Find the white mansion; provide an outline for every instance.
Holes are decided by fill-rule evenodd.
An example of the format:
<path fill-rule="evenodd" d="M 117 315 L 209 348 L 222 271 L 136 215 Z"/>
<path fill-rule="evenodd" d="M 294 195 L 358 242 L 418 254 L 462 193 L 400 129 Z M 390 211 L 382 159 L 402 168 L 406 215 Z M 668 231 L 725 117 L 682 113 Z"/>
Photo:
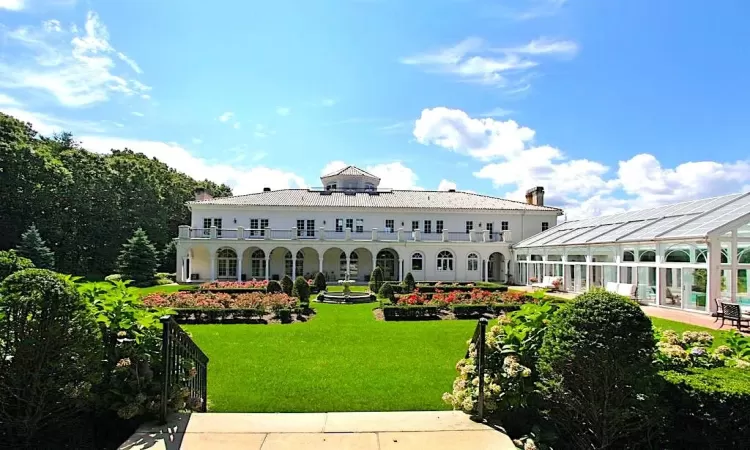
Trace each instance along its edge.
<path fill-rule="evenodd" d="M 386 279 L 401 280 L 408 271 L 418 280 L 465 281 L 508 281 L 512 243 L 526 239 L 556 225 L 561 210 L 543 205 L 544 190 L 540 187 L 528 190 L 526 203 L 455 190 L 443 191 L 395 190 L 378 187 L 381 179 L 363 170 L 350 166 L 322 177 L 323 188 L 271 190 L 267 188 L 259 193 L 214 199 L 204 192 L 197 192 L 195 201 L 188 202 L 192 215 L 191 225 L 181 225 L 177 242 L 177 277 L 180 282 L 214 280 L 279 279 L 284 276 L 311 276 L 320 271 L 330 280 L 341 279 L 347 275 L 352 279 L 365 282 L 376 265 L 383 269 Z"/>

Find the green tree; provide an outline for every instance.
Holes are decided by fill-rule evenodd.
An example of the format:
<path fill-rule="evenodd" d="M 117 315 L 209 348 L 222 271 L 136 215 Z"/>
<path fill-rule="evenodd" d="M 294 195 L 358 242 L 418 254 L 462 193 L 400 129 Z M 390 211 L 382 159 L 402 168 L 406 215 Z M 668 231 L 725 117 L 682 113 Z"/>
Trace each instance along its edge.
<path fill-rule="evenodd" d="M 153 282 L 157 270 L 158 262 L 158 252 L 153 244 L 150 242 L 146 233 L 143 229 L 138 228 L 130 239 L 122 246 L 122 250 L 118 259 L 118 268 L 124 279 L 133 280 L 136 285 L 147 285 Z"/>
<path fill-rule="evenodd" d="M 413 276 L 411 272 L 407 272 L 407 273 L 404 278 L 403 282 L 403 286 L 405 290 L 405 292 L 412 292 L 416 289 L 416 284 Z"/>
<path fill-rule="evenodd" d="M 19 271 L 35 267 L 32 261 L 26 258 L 19 256 L 15 250 L 8 251 L 0 251 L 0 282 L 12 274 Z"/>
<path fill-rule="evenodd" d="M 281 286 L 282 292 L 286 294 L 291 296 L 292 294 L 293 287 L 294 283 L 289 275 L 285 275 L 282 279 L 280 285 L 281 283 Z"/>
<path fill-rule="evenodd" d="M 309 303 L 310 291 L 309 285 L 306 280 L 302 276 L 298 276 L 295 281 L 293 287 L 292 296 L 299 298 L 300 304 L 304 304 Z"/>
<path fill-rule="evenodd" d="M 50 270 L 54 269 L 55 263 L 54 253 L 47 247 L 39 232 L 34 224 L 22 235 L 18 250 L 19 255 L 30 259 L 36 267 Z"/>
<path fill-rule="evenodd" d="M 322 272 L 318 272 L 315 274 L 314 281 L 314 285 L 316 289 L 318 292 L 322 292 L 326 290 L 327 288 L 327 283 L 325 277 L 325 276 Z"/>
<path fill-rule="evenodd" d="M 369 284 L 369 289 L 374 293 L 378 293 L 383 284 L 384 278 L 382 269 L 378 266 L 376 266 L 371 273 Z"/>

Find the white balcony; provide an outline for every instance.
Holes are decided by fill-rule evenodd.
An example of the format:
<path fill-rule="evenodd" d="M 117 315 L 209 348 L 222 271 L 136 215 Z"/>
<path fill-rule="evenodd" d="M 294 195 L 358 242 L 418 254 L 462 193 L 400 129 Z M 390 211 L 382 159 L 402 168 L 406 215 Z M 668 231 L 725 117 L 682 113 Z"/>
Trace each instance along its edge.
<path fill-rule="evenodd" d="M 478 230 L 473 230 L 469 232 L 453 232 L 445 230 L 438 233 L 425 233 L 418 230 L 413 231 L 397 230 L 381 230 L 377 229 L 357 231 L 348 230 L 300 229 L 295 227 L 290 229 L 247 229 L 240 227 L 230 229 L 213 227 L 209 228 L 194 228 L 184 225 L 179 227 L 179 238 L 189 240 L 261 240 L 282 241 L 305 240 L 336 241 L 365 241 L 404 242 L 453 242 L 482 243 L 511 243 L 511 231 L 493 232 Z"/>

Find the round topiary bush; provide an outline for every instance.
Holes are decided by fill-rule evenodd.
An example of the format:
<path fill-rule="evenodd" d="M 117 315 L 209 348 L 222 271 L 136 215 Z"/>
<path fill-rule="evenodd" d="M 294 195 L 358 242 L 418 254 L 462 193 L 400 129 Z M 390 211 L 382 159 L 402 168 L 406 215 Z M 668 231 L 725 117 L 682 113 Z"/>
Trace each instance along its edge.
<path fill-rule="evenodd" d="M 64 429 L 79 412 L 92 406 L 91 389 L 99 380 L 103 350 L 98 326 L 86 303 L 70 280 L 49 270 L 39 269 L 26 269 L 8 276 L 0 285 L 0 382 L 0 433 L 3 437 L 3 443 L 12 448 L 32 448 L 46 434 L 54 434 Z"/>
<path fill-rule="evenodd" d="M 623 448 L 637 443 L 648 435 L 649 426 L 653 426 L 653 384 L 656 379 L 656 369 L 653 363 L 655 344 L 651 321 L 636 303 L 624 297 L 600 289 L 581 295 L 558 311 L 550 321 L 539 353 L 540 389 L 550 421 L 556 426 L 560 439 L 576 448 Z"/>
<path fill-rule="evenodd" d="M 327 283 L 325 277 L 325 275 L 321 272 L 317 272 L 315 275 L 314 280 L 314 284 L 315 288 L 318 292 L 322 292 L 326 290 L 327 288 Z"/>
<path fill-rule="evenodd" d="M 405 290 L 404 292 L 409 293 L 414 291 L 416 287 L 416 284 L 413 276 L 410 271 L 405 276 L 403 282 L 403 286 Z"/>
<path fill-rule="evenodd" d="M 309 286 L 307 282 L 302 276 L 298 276 L 294 283 L 293 291 L 292 296 L 299 298 L 300 304 L 304 304 L 309 303 L 310 291 Z"/>
<path fill-rule="evenodd" d="M 0 251 L 0 281 L 4 280 L 5 278 L 14 273 L 25 269 L 34 268 L 33 262 L 29 259 L 18 255 L 16 251 L 12 250 L 7 251 Z"/>
<path fill-rule="evenodd" d="M 389 282 L 384 282 L 378 292 L 378 295 L 383 298 L 385 298 L 391 301 L 395 300 L 393 288 Z"/>
<path fill-rule="evenodd" d="M 290 296 L 292 295 L 292 294 L 294 283 L 293 281 L 289 275 L 285 275 L 282 279 L 280 283 L 282 292 Z"/>
<path fill-rule="evenodd" d="M 266 287 L 266 292 L 269 293 L 278 293 L 283 291 L 279 282 L 275 280 L 269 280 L 269 281 Z"/>

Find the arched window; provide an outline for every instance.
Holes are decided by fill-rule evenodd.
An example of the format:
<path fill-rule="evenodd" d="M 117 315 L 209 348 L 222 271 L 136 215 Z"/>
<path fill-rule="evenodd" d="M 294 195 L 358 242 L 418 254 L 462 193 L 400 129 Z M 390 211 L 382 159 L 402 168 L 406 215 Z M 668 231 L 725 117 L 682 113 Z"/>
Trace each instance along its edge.
<path fill-rule="evenodd" d="M 265 254 L 263 250 L 257 249 L 251 255 L 251 277 L 265 278 Z"/>
<path fill-rule="evenodd" d="M 285 274 L 289 276 L 294 279 L 299 275 L 304 273 L 304 265 L 303 267 L 304 256 L 302 252 L 298 251 L 296 254 L 295 273 L 293 274 L 293 270 L 292 255 L 290 251 L 287 251 L 285 258 Z"/>
<path fill-rule="evenodd" d="M 467 270 L 472 271 L 478 271 L 479 269 L 479 258 L 477 254 L 475 253 L 471 253 L 468 255 L 467 262 Z"/>
<path fill-rule="evenodd" d="M 449 251 L 444 250 L 438 253 L 437 258 L 437 271 L 453 271 L 453 254 Z"/>
<path fill-rule="evenodd" d="M 358 275 L 358 255 L 355 250 L 350 253 L 349 270 L 350 278 L 356 279 Z M 340 255 L 340 275 L 342 278 L 346 275 L 347 269 L 346 253 L 342 251 Z"/>
<path fill-rule="evenodd" d="M 385 281 L 390 281 L 398 276 L 397 267 L 396 263 L 397 259 L 395 253 L 389 249 L 385 249 L 378 252 L 376 256 L 376 265 L 382 269 Z"/>
<path fill-rule="evenodd" d="M 681 249 L 671 249 L 666 253 L 665 262 L 679 262 L 690 263 L 690 255 L 689 250 Z"/>
<path fill-rule="evenodd" d="M 217 278 L 237 278 L 237 254 L 233 249 L 227 248 L 223 248 L 218 251 L 217 256 Z"/>
<path fill-rule="evenodd" d="M 645 250 L 647 251 L 642 251 L 639 256 L 639 261 L 642 262 L 655 262 L 655 252 L 650 250 Z"/>
<path fill-rule="evenodd" d="M 422 253 L 418 252 L 415 252 L 411 257 L 411 270 L 414 271 L 422 271 L 423 269 L 423 262 L 424 258 Z"/>

